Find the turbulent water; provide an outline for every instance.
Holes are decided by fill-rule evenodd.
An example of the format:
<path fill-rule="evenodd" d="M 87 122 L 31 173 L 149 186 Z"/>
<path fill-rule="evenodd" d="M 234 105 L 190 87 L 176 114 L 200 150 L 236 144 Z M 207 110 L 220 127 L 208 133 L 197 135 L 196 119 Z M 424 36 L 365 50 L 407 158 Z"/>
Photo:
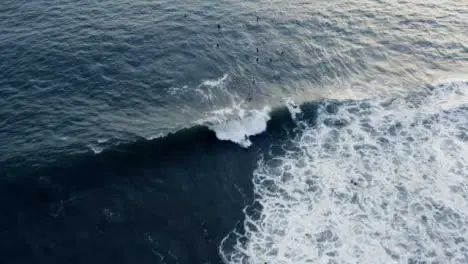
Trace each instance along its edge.
<path fill-rule="evenodd" d="M 0 5 L 0 263 L 220 263 L 228 264 L 355 263 L 468 263 L 468 2 L 461 0 L 431 1 L 335 1 L 124 1 L 6 1 Z"/>

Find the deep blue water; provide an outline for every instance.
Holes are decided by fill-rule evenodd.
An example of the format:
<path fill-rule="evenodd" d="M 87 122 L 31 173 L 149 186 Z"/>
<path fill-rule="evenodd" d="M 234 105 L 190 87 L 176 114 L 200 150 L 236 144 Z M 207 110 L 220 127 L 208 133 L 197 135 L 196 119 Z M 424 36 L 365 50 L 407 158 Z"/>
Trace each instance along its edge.
<path fill-rule="evenodd" d="M 468 241 L 452 234 L 468 232 L 468 163 L 464 157 L 467 153 L 468 5 L 465 1 L 225 1 L 3 1 L 0 7 L 0 263 L 388 263 L 467 263 Z M 293 217 L 305 212 L 316 213 L 324 201 L 341 191 L 341 198 L 356 191 L 361 196 L 360 213 L 353 213 L 337 199 L 329 203 L 338 210 L 299 224 Z M 384 215 L 402 215 L 402 221 L 380 218 L 377 207 L 366 203 L 367 192 L 339 188 L 355 188 L 360 177 L 382 192 L 382 204 L 392 204 Z M 426 204 L 438 204 L 423 215 L 435 215 L 429 238 L 422 235 L 423 224 L 413 226 L 412 209 Z M 307 244 L 314 233 L 334 232 L 326 246 L 320 234 L 317 244 Z M 422 185 L 413 179 L 432 176 L 437 179 L 426 183 L 430 194 L 415 188 Z M 392 200 L 384 188 L 394 186 L 406 194 Z M 343 222 L 355 223 L 349 230 L 372 230 L 343 235 Z M 317 178 L 325 180 L 305 191 L 295 190 Z M 329 193 L 328 197 L 310 201 L 304 193 Z M 376 223 L 388 228 L 385 236 L 373 241 L 380 228 Z M 405 241 L 398 232 L 404 229 L 413 236 Z M 426 246 L 409 243 L 415 240 L 430 240 Z M 310 209 L 297 208 L 287 202 L 296 201 Z M 454 221 L 445 224 L 437 210 Z M 363 217 L 337 221 L 355 214 Z M 314 231 L 296 231 L 305 225 Z M 374 258 L 370 252 L 389 257 Z M 361 159 L 351 160 L 357 152 Z M 427 245 L 442 248 L 440 252 Z M 349 198 L 355 205 L 358 198 Z"/>

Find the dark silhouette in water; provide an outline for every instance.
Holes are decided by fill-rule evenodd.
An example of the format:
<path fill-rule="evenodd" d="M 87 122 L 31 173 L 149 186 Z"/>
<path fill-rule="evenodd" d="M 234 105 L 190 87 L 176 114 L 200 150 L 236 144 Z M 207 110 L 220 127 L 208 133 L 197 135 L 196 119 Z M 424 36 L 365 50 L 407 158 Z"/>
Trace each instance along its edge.
<path fill-rule="evenodd" d="M 221 29 L 221 25 L 219 24 L 217 24 L 218 31 L 219 30 Z"/>
<path fill-rule="evenodd" d="M 253 98 L 253 97 L 252 93 L 249 93 L 247 99 L 248 102 L 251 102 Z"/>
<path fill-rule="evenodd" d="M 259 48 L 257 46 L 256 50 L 257 54 L 259 52 Z"/>
<path fill-rule="evenodd" d="M 280 54 L 282 56 L 285 52 L 283 49 Z"/>
<path fill-rule="evenodd" d="M 204 221 L 202 221 L 201 225 L 203 232 L 204 238 L 209 242 L 207 243 L 211 243 L 212 241 L 212 239 L 208 233 L 208 230 L 206 225 Z"/>
<path fill-rule="evenodd" d="M 187 14 L 184 14 L 184 18 L 187 18 Z"/>
<path fill-rule="evenodd" d="M 259 58 L 257 56 L 256 61 L 259 62 Z"/>
<path fill-rule="evenodd" d="M 220 46 L 219 43 L 216 43 L 216 47 L 220 48 L 218 47 Z"/>

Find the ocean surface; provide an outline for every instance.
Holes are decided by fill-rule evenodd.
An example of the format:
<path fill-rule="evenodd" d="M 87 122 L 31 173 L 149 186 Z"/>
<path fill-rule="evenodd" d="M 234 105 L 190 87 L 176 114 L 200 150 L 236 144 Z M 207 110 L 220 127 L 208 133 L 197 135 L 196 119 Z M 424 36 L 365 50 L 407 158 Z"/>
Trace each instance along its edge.
<path fill-rule="evenodd" d="M 70 0 L 3 0 L 0 5 L 0 264 L 65 263 L 293 264 L 468 263 L 468 1 L 464 0 L 325 0 L 226 0 L 222 1 Z"/>

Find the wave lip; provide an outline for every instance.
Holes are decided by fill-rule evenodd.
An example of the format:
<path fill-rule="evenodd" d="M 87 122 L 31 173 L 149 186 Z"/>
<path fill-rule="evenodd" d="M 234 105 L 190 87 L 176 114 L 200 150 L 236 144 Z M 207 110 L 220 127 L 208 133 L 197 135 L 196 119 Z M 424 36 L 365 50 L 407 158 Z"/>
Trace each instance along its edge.
<path fill-rule="evenodd" d="M 265 107 L 260 110 L 247 110 L 237 107 L 220 110 L 213 112 L 214 115 L 208 123 L 215 123 L 208 125 L 208 128 L 214 132 L 219 140 L 227 140 L 236 143 L 245 148 L 249 147 L 253 144 L 248 137 L 259 134 L 267 130 L 267 123 L 271 118 L 270 114 L 271 108 L 269 107 Z"/>
<path fill-rule="evenodd" d="M 231 141 L 245 148 L 251 147 L 252 143 L 249 137 L 263 133 L 267 130 L 268 123 L 272 118 L 272 114 L 274 110 L 271 106 L 265 106 L 261 109 L 245 109 L 239 104 L 232 107 L 218 110 L 211 112 L 209 119 L 202 120 L 201 124 L 207 126 L 211 131 L 215 132 L 217 139 L 222 140 Z M 292 119 L 295 120 L 298 114 L 302 113 L 301 108 L 290 99 L 285 101 L 285 110 L 288 111 Z"/>

